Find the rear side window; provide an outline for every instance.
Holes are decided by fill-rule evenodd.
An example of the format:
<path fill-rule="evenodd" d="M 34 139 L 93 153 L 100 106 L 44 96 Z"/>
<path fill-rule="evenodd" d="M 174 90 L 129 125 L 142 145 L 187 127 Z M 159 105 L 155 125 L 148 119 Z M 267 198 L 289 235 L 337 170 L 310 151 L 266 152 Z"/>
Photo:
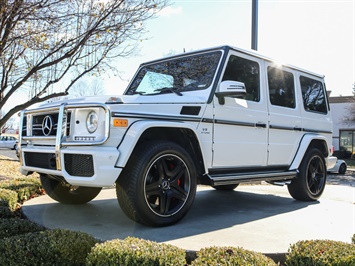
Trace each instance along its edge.
<path fill-rule="evenodd" d="M 327 113 L 326 95 L 325 94 L 322 82 L 307 77 L 301 76 L 300 79 L 303 101 L 305 110 L 307 111 L 311 111 L 323 113 Z"/>
<path fill-rule="evenodd" d="M 295 93 L 294 78 L 292 73 L 273 67 L 268 67 L 268 79 L 269 91 L 270 101 L 272 105 L 290 108 L 295 108 Z"/>
<path fill-rule="evenodd" d="M 259 63 L 246 59 L 232 55 L 231 55 L 228 62 L 225 72 L 223 76 L 222 81 L 229 80 L 243 82 L 245 85 L 247 93 L 245 97 L 246 100 L 254 101 L 258 102 L 260 99 L 260 78 Z"/>

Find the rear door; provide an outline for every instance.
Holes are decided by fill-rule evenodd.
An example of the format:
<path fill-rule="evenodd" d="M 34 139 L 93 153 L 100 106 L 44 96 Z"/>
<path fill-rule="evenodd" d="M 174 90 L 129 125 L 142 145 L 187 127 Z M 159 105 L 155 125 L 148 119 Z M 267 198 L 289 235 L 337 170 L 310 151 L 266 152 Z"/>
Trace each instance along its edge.
<path fill-rule="evenodd" d="M 303 134 L 302 130 L 301 107 L 297 100 L 299 96 L 296 87 L 296 72 L 286 67 L 277 66 L 270 63 L 266 64 L 267 82 L 269 105 L 269 130 L 268 163 L 269 166 L 275 166 L 286 167 L 290 165 L 294 157 Z"/>

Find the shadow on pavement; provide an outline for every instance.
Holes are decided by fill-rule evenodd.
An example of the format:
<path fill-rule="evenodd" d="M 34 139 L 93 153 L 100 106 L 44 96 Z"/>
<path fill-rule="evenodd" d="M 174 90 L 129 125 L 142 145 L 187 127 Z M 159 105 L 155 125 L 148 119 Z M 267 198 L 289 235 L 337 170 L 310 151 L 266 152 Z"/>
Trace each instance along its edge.
<path fill-rule="evenodd" d="M 104 195 L 87 204 L 81 205 L 64 205 L 48 199 L 49 203 L 41 204 L 35 203 L 36 199 L 29 201 L 30 205 L 26 205 L 24 209 L 25 214 L 30 219 L 49 228 L 63 228 L 86 232 L 102 240 L 108 240 L 118 238 L 122 239 L 128 236 L 132 236 L 159 242 L 164 242 L 208 233 L 256 221 L 285 213 L 293 212 L 311 205 L 319 204 L 316 202 L 302 202 L 296 201 L 289 197 L 278 196 L 271 194 L 260 194 L 241 191 L 223 192 L 209 189 L 207 190 L 198 191 L 192 208 L 184 219 L 177 224 L 167 227 L 153 228 L 144 226 L 136 223 L 127 218 L 118 205 L 114 189 L 107 189 L 100 192 Z"/>

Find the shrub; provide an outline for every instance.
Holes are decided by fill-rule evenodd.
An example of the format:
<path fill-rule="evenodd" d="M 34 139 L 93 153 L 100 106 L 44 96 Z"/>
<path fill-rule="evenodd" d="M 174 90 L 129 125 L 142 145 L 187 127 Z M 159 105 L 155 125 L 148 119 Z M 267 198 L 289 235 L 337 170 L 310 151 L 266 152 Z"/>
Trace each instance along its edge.
<path fill-rule="evenodd" d="M 355 244 L 355 233 L 352 237 L 352 244 Z"/>
<path fill-rule="evenodd" d="M 17 200 L 18 196 L 16 192 L 8 189 L 5 189 L 1 188 L 1 182 L 0 185 L 0 198 L 1 206 L 9 207 L 11 211 L 14 211 L 16 208 L 17 204 Z"/>
<path fill-rule="evenodd" d="M 10 237 L 16 235 L 32 232 L 41 231 L 45 230 L 45 228 L 33 222 L 32 221 L 19 219 L 12 218 L 10 219 L 0 219 L 0 240 L 1 238 Z"/>
<path fill-rule="evenodd" d="M 23 178 L 18 178 L 9 180 L 5 180 L 1 182 L 0 183 L 0 188 L 11 190 L 17 192 L 17 200 L 18 202 L 22 202 L 30 198 L 34 195 L 39 194 L 43 194 L 43 190 L 39 179 L 35 177 L 25 177 Z"/>
<path fill-rule="evenodd" d="M 204 248 L 197 252 L 197 258 L 193 261 L 192 261 L 191 265 L 234 265 L 246 265 L 269 266 L 267 265 L 273 266 L 277 264 L 271 259 L 267 257 L 260 253 L 249 251 L 239 247 L 207 247 L 209 248 Z"/>
<path fill-rule="evenodd" d="M 68 266 L 75 265 L 85 265 L 85 260 L 87 255 L 91 249 L 98 241 L 94 238 L 86 233 L 76 232 L 60 229 L 28 233 L 7 238 L 5 238 L 0 240 L 0 265 L 4 265 L 11 266 L 20 265 L 35 266 L 39 265 L 46 266 L 60 266 L 64 265 Z"/>
<path fill-rule="evenodd" d="M 309 265 L 336 266 L 355 265 L 355 249 L 353 244 L 350 244 L 339 241 L 325 240 L 308 240 L 304 241 L 300 241 L 295 244 L 291 245 L 289 249 L 289 253 L 286 257 L 286 265 L 290 266 L 301 265 Z"/>
<path fill-rule="evenodd" d="M 14 214 L 8 206 L 4 206 L 0 205 L 0 218 L 11 218 L 15 216 Z"/>
<path fill-rule="evenodd" d="M 87 259 L 87 265 L 92 266 L 104 265 L 108 266 L 113 265 L 123 265 L 127 266 L 144 265 L 150 266 L 159 265 L 186 265 L 185 255 L 185 251 L 177 247 L 167 244 L 161 244 L 146 240 L 129 237 L 121 241 L 117 239 L 98 244 L 93 248 Z"/>

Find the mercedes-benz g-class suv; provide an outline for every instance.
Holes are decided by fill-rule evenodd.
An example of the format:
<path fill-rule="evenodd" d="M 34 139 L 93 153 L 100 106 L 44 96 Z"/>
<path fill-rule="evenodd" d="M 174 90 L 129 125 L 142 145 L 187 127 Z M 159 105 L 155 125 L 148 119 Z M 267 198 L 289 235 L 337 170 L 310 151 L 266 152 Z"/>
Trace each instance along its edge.
<path fill-rule="evenodd" d="M 251 52 L 227 46 L 213 48 L 174 56 L 142 64 L 122 96 L 110 96 L 79 98 L 45 104 L 38 108 L 21 111 L 19 149 L 22 173 L 38 172 L 44 189 L 51 198 L 64 204 L 79 204 L 88 202 L 96 197 L 102 188 L 116 184 L 118 203 L 126 215 L 137 222 L 152 226 L 162 226 L 176 223 L 187 213 L 194 201 L 197 184 L 209 185 L 218 190 L 234 190 L 240 183 L 254 181 L 266 181 L 273 184 L 286 184 L 292 197 L 304 201 L 314 201 L 320 197 L 326 184 L 327 167 L 332 167 L 336 161 L 328 159 L 331 154 L 332 122 L 323 76 L 288 65 L 280 65 L 267 58 Z"/>

